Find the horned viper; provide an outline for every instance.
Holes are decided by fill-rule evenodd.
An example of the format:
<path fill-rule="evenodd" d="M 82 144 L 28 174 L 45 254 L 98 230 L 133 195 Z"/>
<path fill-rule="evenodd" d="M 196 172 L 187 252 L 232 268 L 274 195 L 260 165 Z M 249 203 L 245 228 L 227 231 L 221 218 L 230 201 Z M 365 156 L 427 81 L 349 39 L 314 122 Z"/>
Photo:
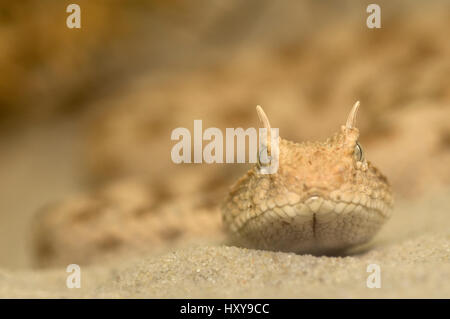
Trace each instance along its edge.
<path fill-rule="evenodd" d="M 390 186 L 385 176 L 364 157 L 362 148 L 358 141 L 360 131 L 354 126 L 359 105 L 358 101 L 352 108 L 346 123 L 338 133 L 324 142 L 308 142 L 299 144 L 279 138 L 278 171 L 273 174 L 261 174 L 262 164 L 258 163 L 234 185 L 222 206 L 223 221 L 233 242 L 239 245 L 254 248 L 302 253 L 320 253 L 340 250 L 369 241 L 377 232 L 390 215 L 393 207 L 393 198 Z M 266 129 L 270 130 L 269 120 L 259 105 L 257 111 Z"/>

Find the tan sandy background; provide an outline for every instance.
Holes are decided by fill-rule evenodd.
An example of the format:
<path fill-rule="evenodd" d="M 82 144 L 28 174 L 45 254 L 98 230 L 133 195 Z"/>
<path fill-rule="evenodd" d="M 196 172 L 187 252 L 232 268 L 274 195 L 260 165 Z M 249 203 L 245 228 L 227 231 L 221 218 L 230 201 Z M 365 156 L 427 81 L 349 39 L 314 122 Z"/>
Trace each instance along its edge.
<path fill-rule="evenodd" d="M 78 1 L 82 9 L 82 30 L 70 30 L 65 27 L 65 7 L 71 2 L 36 1 L 2 4 L 0 19 L 0 245 L 0 297 L 388 297 L 450 298 L 450 41 L 450 5 L 445 1 L 381 1 L 382 29 L 372 30 L 365 26 L 367 2 L 263 1 L 199 1 L 194 4 L 181 1 L 95 1 Z M 231 184 L 250 167 L 246 165 L 174 165 L 170 160 L 170 132 L 177 127 L 193 128 L 193 119 L 202 119 L 204 127 L 255 127 L 258 123 L 254 105 L 261 104 L 283 137 L 294 141 L 323 140 L 338 130 L 355 99 L 362 103 L 358 120 L 365 155 L 390 178 L 397 202 L 393 217 L 371 243 L 341 256 L 310 256 L 252 250 L 224 246 L 217 206 Z M 50 211 L 48 223 L 58 225 L 60 216 L 84 211 L 89 216 L 97 214 L 123 223 L 120 246 L 109 242 L 93 247 L 92 234 L 111 231 L 101 223 L 95 230 L 63 224 L 61 237 L 68 228 L 83 234 L 55 242 L 32 231 L 37 215 Z M 76 261 L 82 266 L 82 289 L 67 289 L 65 266 Z M 382 289 L 366 288 L 366 266 L 372 262 L 381 265 Z M 140 236 L 128 230 L 127 222 L 136 211 L 144 212 L 147 222 Z"/>

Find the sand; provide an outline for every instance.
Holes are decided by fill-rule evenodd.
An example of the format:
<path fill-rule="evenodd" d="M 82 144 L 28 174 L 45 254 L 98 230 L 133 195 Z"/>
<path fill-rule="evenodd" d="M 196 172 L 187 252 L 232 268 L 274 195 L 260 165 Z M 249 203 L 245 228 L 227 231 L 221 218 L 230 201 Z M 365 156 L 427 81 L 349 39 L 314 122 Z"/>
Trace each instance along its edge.
<path fill-rule="evenodd" d="M 450 188 L 437 193 L 431 194 L 415 202 L 398 202 L 394 216 L 373 242 L 345 256 L 319 256 L 252 250 L 220 245 L 214 246 L 197 245 L 175 250 L 169 250 L 162 254 L 145 256 L 128 260 L 120 259 L 113 263 L 82 268 L 82 287 L 70 289 L 65 286 L 66 276 L 65 269 L 53 269 L 42 271 L 21 271 L 15 272 L 0 270 L 0 297 L 55 298 L 202 298 L 268 298 L 450 298 L 450 286 L 448 282 L 450 269 Z M 381 288 L 368 288 L 366 282 L 369 275 L 366 268 L 370 264 L 379 264 L 381 272 Z"/>

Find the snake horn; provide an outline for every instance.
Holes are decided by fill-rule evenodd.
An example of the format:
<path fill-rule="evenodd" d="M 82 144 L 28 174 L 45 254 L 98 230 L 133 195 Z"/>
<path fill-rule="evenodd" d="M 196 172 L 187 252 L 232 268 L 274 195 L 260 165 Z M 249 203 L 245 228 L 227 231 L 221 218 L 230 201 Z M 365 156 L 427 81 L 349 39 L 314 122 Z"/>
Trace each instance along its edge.
<path fill-rule="evenodd" d="M 353 129 L 356 123 L 356 116 L 359 108 L 360 102 L 358 101 L 353 105 L 352 109 L 349 114 L 347 119 L 346 126 L 347 129 Z"/>
<path fill-rule="evenodd" d="M 270 154 L 270 150 L 271 150 L 270 146 L 271 142 L 271 128 L 270 123 L 267 116 L 264 111 L 260 105 L 257 105 L 256 109 L 257 111 L 258 116 L 264 127 L 267 131 L 267 141 L 266 141 L 268 153 Z"/>

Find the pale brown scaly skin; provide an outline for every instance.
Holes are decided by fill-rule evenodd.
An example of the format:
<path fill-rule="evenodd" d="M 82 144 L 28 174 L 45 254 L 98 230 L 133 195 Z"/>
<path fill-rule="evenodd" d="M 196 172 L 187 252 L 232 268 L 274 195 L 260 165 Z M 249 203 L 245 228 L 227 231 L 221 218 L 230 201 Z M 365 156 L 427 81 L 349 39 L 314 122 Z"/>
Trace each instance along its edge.
<path fill-rule="evenodd" d="M 358 141 L 359 131 L 354 124 L 359 103 L 355 103 L 346 125 L 341 127 L 341 131 L 325 142 L 295 143 L 279 138 L 279 168 L 275 174 L 261 174 L 259 165 L 255 166 L 235 184 L 221 207 L 225 226 L 233 243 L 245 247 L 270 250 L 303 253 L 324 253 L 342 250 L 367 242 L 372 238 L 391 215 L 393 204 L 393 197 L 389 183 L 379 170 L 364 158 Z M 269 127 L 267 118 L 261 109 L 262 115 Z"/>

